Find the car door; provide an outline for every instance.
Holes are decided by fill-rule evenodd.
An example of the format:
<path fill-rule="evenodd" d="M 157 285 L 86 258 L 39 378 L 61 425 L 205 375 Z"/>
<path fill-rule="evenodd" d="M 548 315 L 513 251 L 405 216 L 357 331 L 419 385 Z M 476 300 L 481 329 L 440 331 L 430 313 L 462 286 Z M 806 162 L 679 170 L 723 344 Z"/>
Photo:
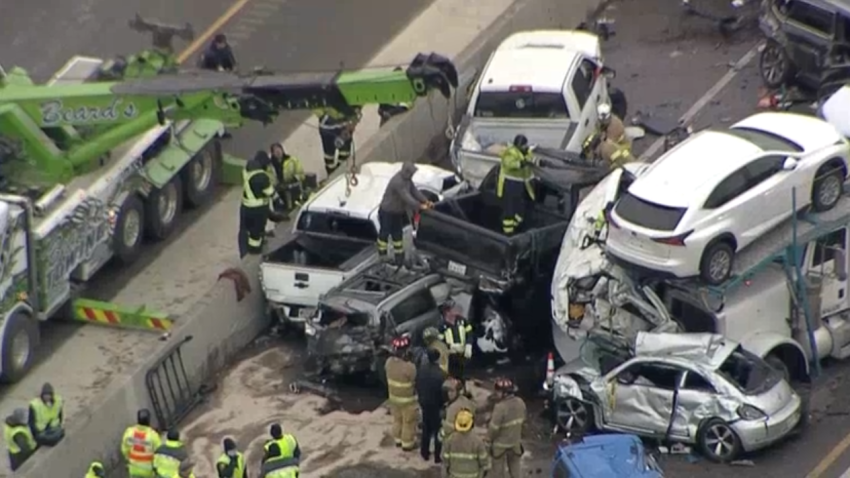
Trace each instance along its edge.
<path fill-rule="evenodd" d="M 809 75 L 816 74 L 823 68 L 827 53 L 835 34 L 836 18 L 834 11 L 827 10 L 823 3 L 815 4 L 805 0 L 789 0 L 783 9 L 787 17 L 785 32 L 788 39 L 788 52 L 793 62 L 802 73 Z"/>
<path fill-rule="evenodd" d="M 600 84 L 606 80 L 597 74 L 599 67 L 594 61 L 582 57 L 571 81 L 567 85 L 567 97 L 575 98 L 575 103 L 578 108 L 579 117 L 573 119 L 578 123 L 575 137 L 580 139 L 578 146 L 580 147 L 584 140 L 595 131 L 598 122 L 596 110 L 598 105 L 603 99 Z"/>
<path fill-rule="evenodd" d="M 607 411 L 605 418 L 606 426 L 614 429 L 662 437 L 667 431 L 673 411 L 674 392 L 680 380 L 681 370 L 663 363 L 654 361 L 632 362 L 624 368 L 613 371 L 607 383 L 608 406 L 603 408 Z"/>
<path fill-rule="evenodd" d="M 756 237 L 752 234 L 759 227 L 759 223 L 765 215 L 759 207 L 763 205 L 755 201 L 750 201 L 747 193 L 750 188 L 749 174 L 746 165 L 732 173 L 719 183 L 709 195 L 700 212 L 700 227 L 710 227 L 719 222 L 727 223 L 730 231 L 737 239 L 740 247 L 752 241 Z"/>
<path fill-rule="evenodd" d="M 675 399 L 674 413 L 670 430 L 671 436 L 682 438 L 689 438 L 702 419 L 706 418 L 706 413 L 701 410 L 711 410 L 711 406 L 718 398 L 716 390 L 709 378 L 697 370 L 685 370 L 681 376 Z"/>
<path fill-rule="evenodd" d="M 750 234 L 754 237 L 759 236 L 776 225 L 790 215 L 792 208 L 792 193 L 796 186 L 798 191 L 803 184 L 797 184 L 802 176 L 793 170 L 787 171 L 783 169 L 783 164 L 787 158 L 781 155 L 773 155 L 760 158 L 750 162 L 746 167 L 747 181 L 747 190 L 744 194 L 746 200 L 741 203 L 742 217 L 749 218 Z"/>
<path fill-rule="evenodd" d="M 389 312 L 395 327 L 396 335 L 409 335 L 413 344 L 421 344 L 422 331 L 427 327 L 439 323 L 439 314 L 435 300 L 429 289 L 422 285 L 404 291 L 403 296 L 389 306 Z"/>

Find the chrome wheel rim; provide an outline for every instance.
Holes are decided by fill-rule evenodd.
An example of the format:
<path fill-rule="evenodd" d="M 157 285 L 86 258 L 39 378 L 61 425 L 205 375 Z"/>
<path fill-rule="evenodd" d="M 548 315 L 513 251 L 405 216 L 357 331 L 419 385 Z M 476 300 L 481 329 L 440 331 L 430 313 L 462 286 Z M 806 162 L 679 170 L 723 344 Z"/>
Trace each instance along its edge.
<path fill-rule="evenodd" d="M 173 183 L 168 183 L 158 196 L 157 207 L 159 217 L 162 224 L 169 224 L 175 219 L 177 208 L 177 190 Z"/>
<path fill-rule="evenodd" d="M 767 47 L 762 58 L 762 68 L 765 78 L 771 83 L 775 83 L 779 81 L 784 74 L 785 68 L 783 54 L 779 51 L 777 47 Z"/>
<path fill-rule="evenodd" d="M 16 370 L 20 370 L 24 368 L 28 362 L 32 353 L 30 336 L 25 330 L 21 330 L 12 340 L 11 347 L 11 357 L 13 368 Z"/>
<path fill-rule="evenodd" d="M 824 178 L 818 190 L 818 198 L 821 205 L 830 206 L 837 202 L 841 194 L 842 184 L 835 175 L 831 175 L 825 178 Z"/>
<path fill-rule="evenodd" d="M 722 458 L 728 457 L 735 450 L 735 439 L 734 434 L 726 424 L 716 424 L 709 427 L 706 433 L 705 442 L 705 446 L 711 453 L 717 457 Z"/>
<path fill-rule="evenodd" d="M 190 174 L 193 186 L 196 191 L 203 191 L 208 188 L 212 177 L 212 164 L 213 162 L 212 155 L 209 151 L 205 151 L 195 160 L 191 162 L 190 169 Z"/>
<path fill-rule="evenodd" d="M 130 247 L 134 246 L 137 243 L 140 236 L 141 228 L 141 220 L 139 212 L 134 209 L 126 212 L 125 215 L 122 237 L 125 246 Z"/>
<path fill-rule="evenodd" d="M 574 399 L 569 399 L 561 405 L 558 413 L 563 427 L 568 431 L 581 430 L 585 429 L 589 421 L 589 413 L 586 406 L 580 402 Z"/>
<path fill-rule="evenodd" d="M 729 271 L 731 264 L 731 257 L 729 253 L 725 251 L 717 251 L 712 256 L 709 265 L 709 274 L 712 279 L 718 282 L 724 280 L 729 273 Z"/>

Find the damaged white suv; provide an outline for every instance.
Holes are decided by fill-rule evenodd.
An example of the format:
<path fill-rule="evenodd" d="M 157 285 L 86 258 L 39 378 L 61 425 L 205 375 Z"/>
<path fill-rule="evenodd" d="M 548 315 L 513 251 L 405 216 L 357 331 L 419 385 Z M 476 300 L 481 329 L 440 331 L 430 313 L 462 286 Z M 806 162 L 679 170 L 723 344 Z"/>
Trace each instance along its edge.
<path fill-rule="evenodd" d="M 803 412 L 802 400 L 780 373 L 760 358 L 746 351 L 737 343 L 715 334 L 672 334 L 639 332 L 630 353 L 622 342 L 596 334 L 583 343 L 580 357 L 560 368 L 549 385 L 556 424 L 569 433 L 583 434 L 594 428 L 603 431 L 633 433 L 652 438 L 695 445 L 704 456 L 716 462 L 730 462 L 741 454 L 765 447 L 787 436 L 800 424 Z"/>

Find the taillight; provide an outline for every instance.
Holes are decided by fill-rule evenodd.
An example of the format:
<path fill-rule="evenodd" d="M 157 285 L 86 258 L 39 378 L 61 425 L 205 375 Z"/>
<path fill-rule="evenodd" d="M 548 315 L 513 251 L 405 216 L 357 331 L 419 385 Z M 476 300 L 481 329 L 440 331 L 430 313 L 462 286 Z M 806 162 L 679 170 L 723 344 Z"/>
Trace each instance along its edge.
<path fill-rule="evenodd" d="M 650 238 L 655 242 L 672 246 L 685 246 L 685 239 L 694 231 L 692 230 L 685 233 L 676 236 L 668 237 L 654 238 Z"/>

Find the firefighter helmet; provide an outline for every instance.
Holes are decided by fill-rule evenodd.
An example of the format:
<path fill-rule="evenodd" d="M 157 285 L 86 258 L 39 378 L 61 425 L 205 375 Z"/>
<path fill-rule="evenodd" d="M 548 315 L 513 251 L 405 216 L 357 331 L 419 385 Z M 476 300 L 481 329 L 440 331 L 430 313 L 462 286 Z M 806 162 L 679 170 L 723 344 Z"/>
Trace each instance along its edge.
<path fill-rule="evenodd" d="M 474 421 L 474 417 L 472 412 L 467 409 L 463 409 L 458 412 L 454 422 L 454 427 L 456 431 L 462 432 L 466 432 L 472 429 Z"/>
<path fill-rule="evenodd" d="M 495 390 L 501 392 L 515 392 L 515 386 L 512 380 L 508 378 L 500 378 L 495 381 Z"/>
<path fill-rule="evenodd" d="M 392 347 L 394 351 L 399 352 L 403 351 L 409 348 L 410 344 L 410 339 L 405 336 L 401 336 L 393 339 L 391 343 Z"/>

